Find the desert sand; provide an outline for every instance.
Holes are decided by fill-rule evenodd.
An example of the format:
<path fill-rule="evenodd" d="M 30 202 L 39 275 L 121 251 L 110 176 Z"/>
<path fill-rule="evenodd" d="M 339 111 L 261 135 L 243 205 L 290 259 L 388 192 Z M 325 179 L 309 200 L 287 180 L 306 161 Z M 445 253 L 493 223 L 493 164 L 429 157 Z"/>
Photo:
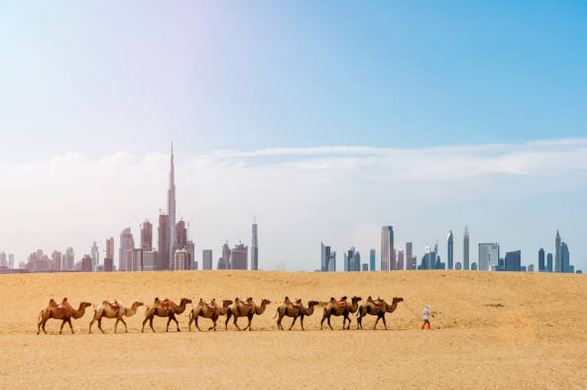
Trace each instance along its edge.
<path fill-rule="evenodd" d="M 587 389 L 587 278 L 583 275 L 516 273 L 411 271 L 382 273 L 300 273 L 196 271 L 192 272 L 0 275 L 0 388 L 105 388 L 220 388 L 513 388 Z M 266 297 L 273 302 L 265 314 L 253 319 L 253 332 L 238 332 L 230 323 L 228 332 L 224 330 L 224 321 L 217 332 L 187 332 L 188 310 L 178 318 L 183 332 L 164 332 L 166 319 L 155 319 L 157 333 L 140 333 L 144 309 L 128 320 L 129 333 L 113 334 L 114 320 L 103 320 L 104 336 L 95 327 L 93 335 L 87 333 L 93 310 L 74 322 L 75 335 L 66 327 L 62 336 L 57 335 L 60 321 L 50 320 L 47 326 L 49 335 L 36 335 L 36 317 L 51 297 L 60 300 L 65 295 L 75 307 L 83 300 L 97 304 L 106 299 L 115 299 L 127 305 L 136 299 L 150 304 L 156 296 L 180 301 L 180 297 L 216 299 L 253 296 L 257 302 Z M 334 331 L 320 331 L 321 308 L 305 320 L 306 330 L 278 331 L 272 316 L 285 295 L 323 301 L 344 295 L 379 296 L 390 301 L 395 295 L 405 298 L 394 314 L 387 315 L 388 330 L 373 331 L 374 317 L 364 319 L 365 331 L 356 330 L 356 316 L 352 316 L 352 330 L 341 331 L 342 317 L 333 317 Z M 420 314 L 424 304 L 430 304 L 434 314 L 431 331 L 420 331 Z M 200 323 L 206 330 L 211 321 L 201 318 Z M 283 322 L 286 329 L 292 320 L 286 317 Z"/>

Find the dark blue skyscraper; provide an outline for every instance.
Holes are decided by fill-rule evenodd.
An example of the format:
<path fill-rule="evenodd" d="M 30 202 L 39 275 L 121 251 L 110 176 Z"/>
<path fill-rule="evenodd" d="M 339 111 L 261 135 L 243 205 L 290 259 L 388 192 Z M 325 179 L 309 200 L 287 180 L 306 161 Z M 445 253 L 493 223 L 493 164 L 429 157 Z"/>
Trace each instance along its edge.
<path fill-rule="evenodd" d="M 369 270 L 371 271 L 375 271 L 376 269 L 376 250 L 374 249 L 370 249 L 370 259 Z"/>
<path fill-rule="evenodd" d="M 454 239 L 453 232 L 449 230 L 449 234 L 447 240 L 447 255 L 448 269 L 451 270 L 454 268 Z"/>
<path fill-rule="evenodd" d="M 553 257 L 552 253 L 548 253 L 547 256 L 547 266 L 546 271 L 549 272 L 553 272 Z"/>
<path fill-rule="evenodd" d="M 517 271 L 517 272 L 521 271 L 521 252 L 522 251 L 518 250 L 516 251 L 506 252 L 505 261 L 505 271 Z"/>
<path fill-rule="evenodd" d="M 539 272 L 544 272 L 546 271 L 545 256 L 545 252 L 543 248 L 541 248 L 538 253 L 538 266 Z"/>

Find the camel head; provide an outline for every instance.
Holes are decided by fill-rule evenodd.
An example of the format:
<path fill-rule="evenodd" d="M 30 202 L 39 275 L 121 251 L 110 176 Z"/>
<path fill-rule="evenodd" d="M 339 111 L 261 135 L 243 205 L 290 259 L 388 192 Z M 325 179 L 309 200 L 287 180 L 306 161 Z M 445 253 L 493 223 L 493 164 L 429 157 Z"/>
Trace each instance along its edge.
<path fill-rule="evenodd" d="M 132 305 L 132 306 L 137 307 L 143 306 L 145 304 L 142 302 L 138 301 L 134 301 Z"/>
<path fill-rule="evenodd" d="M 404 299 L 401 297 L 394 297 L 392 301 L 392 304 L 395 303 L 403 302 Z"/>
<path fill-rule="evenodd" d="M 90 306 L 92 306 L 92 304 L 88 302 L 81 302 L 80 305 L 80 309 L 84 309 Z"/>
<path fill-rule="evenodd" d="M 261 303 L 261 305 L 267 305 L 271 303 L 271 301 L 267 299 L 263 299 Z"/>
<path fill-rule="evenodd" d="M 318 301 L 310 300 L 308 303 L 308 307 L 312 307 L 320 304 L 320 302 Z"/>
<path fill-rule="evenodd" d="M 358 296 L 353 296 L 352 299 L 351 298 L 353 304 L 354 304 L 362 300 L 362 298 Z"/>
<path fill-rule="evenodd" d="M 226 308 L 232 304 L 234 302 L 231 300 L 223 300 L 223 305 L 221 305 L 225 308 Z"/>
<path fill-rule="evenodd" d="M 187 298 L 182 298 L 180 303 L 180 307 L 181 306 L 192 303 L 192 300 Z"/>

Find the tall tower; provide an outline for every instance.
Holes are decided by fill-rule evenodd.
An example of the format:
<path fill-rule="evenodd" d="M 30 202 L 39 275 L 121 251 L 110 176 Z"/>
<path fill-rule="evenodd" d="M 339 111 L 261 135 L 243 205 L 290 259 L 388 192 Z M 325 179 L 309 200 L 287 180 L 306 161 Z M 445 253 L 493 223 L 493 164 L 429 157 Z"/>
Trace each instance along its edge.
<path fill-rule="evenodd" d="M 251 254 L 251 270 L 258 270 L 258 238 L 257 234 L 258 230 L 257 229 L 258 227 L 255 219 L 254 222 L 252 226 L 252 233 Z"/>
<path fill-rule="evenodd" d="M 447 239 L 447 255 L 448 269 L 451 270 L 454 268 L 454 238 L 452 230 L 450 230 Z"/>
<path fill-rule="evenodd" d="M 395 259 L 394 236 L 393 226 L 383 226 L 381 233 L 381 270 L 384 271 L 393 270 L 397 269 Z"/>
<path fill-rule="evenodd" d="M 558 229 L 556 234 L 555 241 L 555 251 L 554 268 L 554 272 L 563 272 L 562 259 L 562 250 L 561 239 Z"/>
<path fill-rule="evenodd" d="M 465 229 L 463 239 L 463 269 L 465 270 L 469 270 L 470 268 L 470 259 L 469 255 L 470 245 L 470 239 L 469 232 L 467 227 L 465 227 Z"/>
<path fill-rule="evenodd" d="M 174 164 L 173 141 L 171 144 L 170 167 L 169 177 L 168 200 L 168 209 L 169 249 L 169 258 L 170 260 L 174 258 L 173 256 L 176 245 L 176 198 L 175 191 L 174 168 Z"/>
<path fill-rule="evenodd" d="M 144 251 L 152 251 L 152 227 L 153 225 L 147 220 L 145 220 L 142 225 L 141 230 L 141 249 Z"/>

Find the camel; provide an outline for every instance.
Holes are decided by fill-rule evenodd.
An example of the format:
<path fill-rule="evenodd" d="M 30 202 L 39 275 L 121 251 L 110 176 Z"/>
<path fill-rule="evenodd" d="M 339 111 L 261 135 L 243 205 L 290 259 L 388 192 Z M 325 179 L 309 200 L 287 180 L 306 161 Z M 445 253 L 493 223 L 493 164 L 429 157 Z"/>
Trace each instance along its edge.
<path fill-rule="evenodd" d="M 52 318 L 62 321 L 59 332 L 60 336 L 65 323 L 69 324 L 72 334 L 75 333 L 72 326 L 71 319 L 78 319 L 84 316 L 86 307 L 92 306 L 90 302 L 81 302 L 78 309 L 74 309 L 68 302 L 67 298 L 63 298 L 61 304 L 57 304 L 53 299 L 50 300 L 48 306 L 39 313 L 37 335 L 40 334 L 41 328 L 46 335 L 47 333 L 45 327 L 48 320 Z"/>
<path fill-rule="evenodd" d="M 399 297 L 394 297 L 392 300 L 392 305 L 388 304 L 383 300 L 379 298 L 373 300 L 370 295 L 365 303 L 365 304 L 360 306 L 357 312 L 357 317 L 358 329 L 363 329 L 362 324 L 362 318 L 366 316 L 367 314 L 377 316 L 373 329 L 376 329 L 377 324 L 380 319 L 382 319 L 386 330 L 387 330 L 385 315 L 387 313 L 392 313 L 396 310 L 398 303 L 403 301 L 403 298 Z"/>
<path fill-rule="evenodd" d="M 296 300 L 295 302 L 291 302 L 287 296 L 284 301 L 278 308 L 275 315 L 273 318 L 278 317 L 277 321 L 278 329 L 283 330 L 282 321 L 285 316 L 293 317 L 293 321 L 288 330 L 292 329 L 298 317 L 300 318 L 300 322 L 302 330 L 304 330 L 303 320 L 305 316 L 309 316 L 313 314 L 315 305 L 316 307 L 320 302 L 312 300 L 308 302 L 308 307 L 304 306 L 301 299 Z"/>
<path fill-rule="evenodd" d="M 152 306 L 146 307 L 145 314 L 145 318 L 143 322 L 141 332 L 144 332 L 144 328 L 147 321 L 149 321 L 149 325 L 154 333 L 153 320 L 155 316 L 168 318 L 166 330 L 168 333 L 169 329 L 169 325 L 172 320 L 176 322 L 177 331 L 180 332 L 179 324 L 175 316 L 181 314 L 186 310 L 186 305 L 192 302 L 190 299 L 182 298 L 179 305 L 175 304 L 173 301 L 168 299 L 160 300 L 156 297 Z"/>
<path fill-rule="evenodd" d="M 125 308 L 116 301 L 112 302 L 105 300 L 101 304 L 96 307 L 94 311 L 94 316 L 89 325 L 89 334 L 92 334 L 92 327 L 95 322 L 98 322 L 98 327 L 103 334 L 104 332 L 101 326 L 102 318 L 108 318 L 112 319 L 116 318 L 114 329 L 115 334 L 117 331 L 117 327 L 119 322 L 123 323 L 125 327 L 125 332 L 128 334 L 127 325 L 123 318 L 125 316 L 130 317 L 136 314 L 138 307 L 142 306 L 143 302 L 135 301 L 130 308 Z"/>
<path fill-rule="evenodd" d="M 210 303 L 206 303 L 202 298 L 198 303 L 191 311 L 189 317 L 189 331 L 191 331 L 191 326 L 192 322 L 195 322 L 195 326 L 197 327 L 198 331 L 201 331 L 198 324 L 198 317 L 202 317 L 210 319 L 213 321 L 213 325 L 207 329 L 216 331 L 217 321 L 219 317 L 227 314 L 229 306 L 234 302 L 231 300 L 224 300 L 221 307 L 214 298 Z"/>
<path fill-rule="evenodd" d="M 251 325 L 252 320 L 254 315 L 261 315 L 266 310 L 267 305 L 271 303 L 268 299 L 263 299 L 260 306 L 255 304 L 252 298 L 248 298 L 245 302 L 236 297 L 234 303 L 230 305 L 226 314 L 225 327 L 227 331 L 227 325 L 232 315 L 234 317 L 233 321 L 238 330 L 252 330 Z M 248 317 L 248 323 L 246 327 L 242 329 L 238 326 L 237 321 L 238 317 Z"/>
<path fill-rule="evenodd" d="M 358 303 L 363 298 L 355 296 L 351 297 L 351 303 L 349 306 L 346 295 L 339 300 L 335 300 L 335 298 L 331 298 L 329 303 L 324 307 L 323 316 L 321 323 L 321 329 L 323 329 L 323 324 L 326 319 L 327 323 L 331 330 L 333 329 L 330 323 L 330 318 L 332 315 L 337 316 L 343 316 L 343 329 L 350 329 L 351 319 L 349 318 L 349 314 L 357 312 L 358 308 Z M 348 327 L 344 327 L 347 320 L 348 322 Z"/>

